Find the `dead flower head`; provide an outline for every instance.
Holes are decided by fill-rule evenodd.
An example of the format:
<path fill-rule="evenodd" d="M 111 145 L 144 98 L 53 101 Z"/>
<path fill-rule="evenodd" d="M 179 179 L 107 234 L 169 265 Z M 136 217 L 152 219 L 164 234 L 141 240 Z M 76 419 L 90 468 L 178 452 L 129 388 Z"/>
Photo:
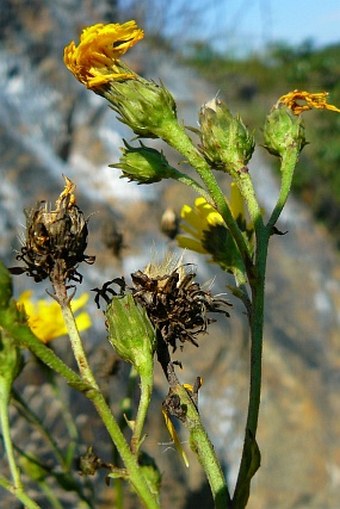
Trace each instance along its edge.
<path fill-rule="evenodd" d="M 149 265 L 144 272 L 138 271 L 131 275 L 133 283 L 132 291 L 136 301 L 146 309 L 150 320 L 165 343 L 175 350 L 178 346 L 177 342 L 184 344 L 187 340 L 198 347 L 197 338 L 200 333 L 206 332 L 208 325 L 214 320 L 207 316 L 211 313 L 223 313 L 227 316 L 230 316 L 225 307 L 229 305 L 224 299 L 213 296 L 210 291 L 205 291 L 195 279 L 196 272 L 186 270 L 186 266 L 182 265 L 168 272 L 161 271 L 159 267 L 155 271 L 155 266 Z"/>
<path fill-rule="evenodd" d="M 26 212 L 26 238 L 23 246 L 16 258 L 24 262 L 25 267 L 12 269 L 12 273 L 21 273 L 25 272 L 37 282 L 41 281 L 48 277 L 53 281 L 65 282 L 69 280 L 81 280 L 81 276 L 77 271 L 78 264 L 83 261 L 94 263 L 94 257 L 88 256 L 84 254 L 87 244 L 88 229 L 86 220 L 81 210 L 76 206 L 74 193 L 75 185 L 65 176 L 65 188 L 56 201 L 56 205 L 54 210 L 44 201 L 39 202 L 36 206 Z"/>

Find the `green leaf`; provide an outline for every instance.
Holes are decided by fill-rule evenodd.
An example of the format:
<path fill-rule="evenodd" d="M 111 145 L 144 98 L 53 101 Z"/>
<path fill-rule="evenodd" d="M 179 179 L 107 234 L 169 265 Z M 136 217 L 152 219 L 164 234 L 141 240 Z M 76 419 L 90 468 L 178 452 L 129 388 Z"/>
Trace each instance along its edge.
<path fill-rule="evenodd" d="M 232 503 L 232 507 L 236 509 L 242 509 L 246 507 L 249 497 L 251 480 L 259 468 L 261 461 L 261 454 L 257 443 L 250 430 L 247 430 L 245 440 L 245 450 L 244 463 L 242 467 L 242 478 L 240 478 L 237 484 Z"/>

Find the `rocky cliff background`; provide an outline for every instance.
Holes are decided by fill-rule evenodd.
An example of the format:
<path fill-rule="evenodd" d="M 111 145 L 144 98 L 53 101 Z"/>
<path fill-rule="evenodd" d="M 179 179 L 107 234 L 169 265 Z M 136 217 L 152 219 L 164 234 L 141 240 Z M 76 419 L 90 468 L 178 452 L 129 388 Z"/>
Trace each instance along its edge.
<path fill-rule="evenodd" d="M 107 280 L 142 268 L 155 253 L 173 247 L 159 231 L 160 216 L 169 205 L 179 211 L 182 204 L 193 200 L 193 196 L 178 184 L 161 183 L 151 187 L 137 186 L 119 178 L 119 173 L 107 166 L 118 160 L 122 137 L 131 140 L 132 134 L 118 122 L 104 100 L 87 91 L 74 80 L 62 63 L 62 48 L 73 38 L 77 38 L 82 26 L 102 21 L 116 21 L 114 3 L 72 0 L 0 0 L 0 154 L 0 256 L 10 266 L 15 265 L 15 251 L 19 246 L 18 238 L 25 222 L 23 210 L 42 198 L 53 202 L 63 186 L 62 174 L 69 176 L 77 185 L 78 204 L 89 217 L 90 239 L 88 253 L 97 255 L 94 267 L 83 267 L 84 290 L 99 286 Z M 312 220 L 308 210 L 292 198 L 278 226 L 289 234 L 272 239 L 268 272 L 263 391 L 258 440 L 262 454 L 262 465 L 253 482 L 249 509 L 337 509 L 340 489 L 340 430 L 339 426 L 340 352 L 340 260 L 329 234 Z M 199 374 L 206 381 L 200 392 L 199 409 L 231 482 L 235 480 L 240 452 L 247 399 L 248 338 L 242 309 L 235 302 L 231 318 L 215 325 L 210 334 L 202 337 L 199 349 L 190 346 L 177 356 L 183 363 L 182 380 L 188 382 Z M 182 468 L 177 453 L 165 444 L 170 440 L 161 421 L 160 404 L 167 391 L 161 372 L 156 372 L 156 395 L 149 420 L 146 447 L 155 458 L 163 474 L 163 507 L 181 509 L 213 507 L 200 466 L 190 454 L 190 469 Z M 131 52 L 130 63 L 146 76 L 161 79 L 177 98 L 180 115 L 188 125 L 196 125 L 198 107 L 217 93 L 192 71 L 179 65 L 174 56 L 151 47 L 146 41 Z M 52 405 L 48 385 L 38 377 L 34 362 L 30 361 L 25 368 L 19 386 L 20 390 L 53 426 L 62 443 L 62 430 L 59 426 L 59 408 Z M 268 162 L 260 147 L 251 162 L 251 172 L 264 207 L 270 209 L 278 188 Z M 98 373 L 103 373 L 103 347 L 105 336 L 101 315 L 92 303 L 90 309 L 95 325 L 86 336 L 86 344 Z M 105 455 L 105 436 L 87 405 L 81 399 L 73 408 L 86 431 L 82 436 L 83 444 L 97 442 Z M 197 266 L 201 280 L 215 278 L 214 291 L 225 291 L 227 279 L 200 257 L 186 254 Z M 123 369 L 110 381 L 102 379 L 111 395 L 124 388 L 127 373 Z M 112 507 L 111 495 L 103 480 L 98 480 L 98 508 Z M 123 234 L 122 256 L 116 257 L 112 247 L 116 231 Z M 20 427 L 17 415 L 13 413 L 16 440 L 27 442 L 27 432 Z M 16 294 L 33 284 L 24 275 L 15 279 Z M 7 494 L 3 494 L 3 507 L 19 508 Z M 63 507 L 75 507 L 71 493 L 63 502 Z M 44 296 L 46 283 L 33 287 L 40 296 Z M 55 348 L 64 349 L 63 339 Z M 41 507 L 50 507 L 41 499 Z M 256 137 L 261 142 L 260 129 Z M 175 156 L 167 151 L 169 159 Z"/>

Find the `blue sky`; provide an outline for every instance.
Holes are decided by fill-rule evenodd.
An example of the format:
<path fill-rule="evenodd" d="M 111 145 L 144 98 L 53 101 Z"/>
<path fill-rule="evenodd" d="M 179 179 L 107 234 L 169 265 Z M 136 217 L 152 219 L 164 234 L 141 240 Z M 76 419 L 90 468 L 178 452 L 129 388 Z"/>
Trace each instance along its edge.
<path fill-rule="evenodd" d="M 227 0 L 198 0 L 193 5 L 201 6 L 206 15 L 201 19 L 201 33 L 210 38 L 215 33 L 217 45 L 231 48 L 240 51 L 262 48 L 267 42 L 283 41 L 296 45 L 307 39 L 312 39 L 317 47 L 334 43 L 340 43 L 340 0 Z"/>

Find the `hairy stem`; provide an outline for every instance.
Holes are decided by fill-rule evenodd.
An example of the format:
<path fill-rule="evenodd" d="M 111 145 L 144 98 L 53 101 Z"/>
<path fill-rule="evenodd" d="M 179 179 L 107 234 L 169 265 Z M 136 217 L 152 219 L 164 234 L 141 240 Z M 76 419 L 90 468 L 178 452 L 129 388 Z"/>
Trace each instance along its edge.
<path fill-rule="evenodd" d="M 138 406 L 138 409 L 134 425 L 133 435 L 131 441 L 131 449 L 133 453 L 138 455 L 139 448 L 143 439 L 142 434 L 144 425 L 149 407 L 153 388 L 153 365 L 152 365 L 149 373 L 143 373 L 140 384 L 141 394 Z"/>
<path fill-rule="evenodd" d="M 172 391 L 180 396 L 181 405 L 185 407 L 186 413 L 184 424 L 189 431 L 190 437 L 190 446 L 197 456 L 207 476 L 215 504 L 215 509 L 227 509 L 230 505 L 230 496 L 223 472 L 220 464 L 218 460 L 213 446 L 209 438 L 201 421 L 197 408 L 192 399 L 186 390 L 181 384 L 172 386 Z"/>

